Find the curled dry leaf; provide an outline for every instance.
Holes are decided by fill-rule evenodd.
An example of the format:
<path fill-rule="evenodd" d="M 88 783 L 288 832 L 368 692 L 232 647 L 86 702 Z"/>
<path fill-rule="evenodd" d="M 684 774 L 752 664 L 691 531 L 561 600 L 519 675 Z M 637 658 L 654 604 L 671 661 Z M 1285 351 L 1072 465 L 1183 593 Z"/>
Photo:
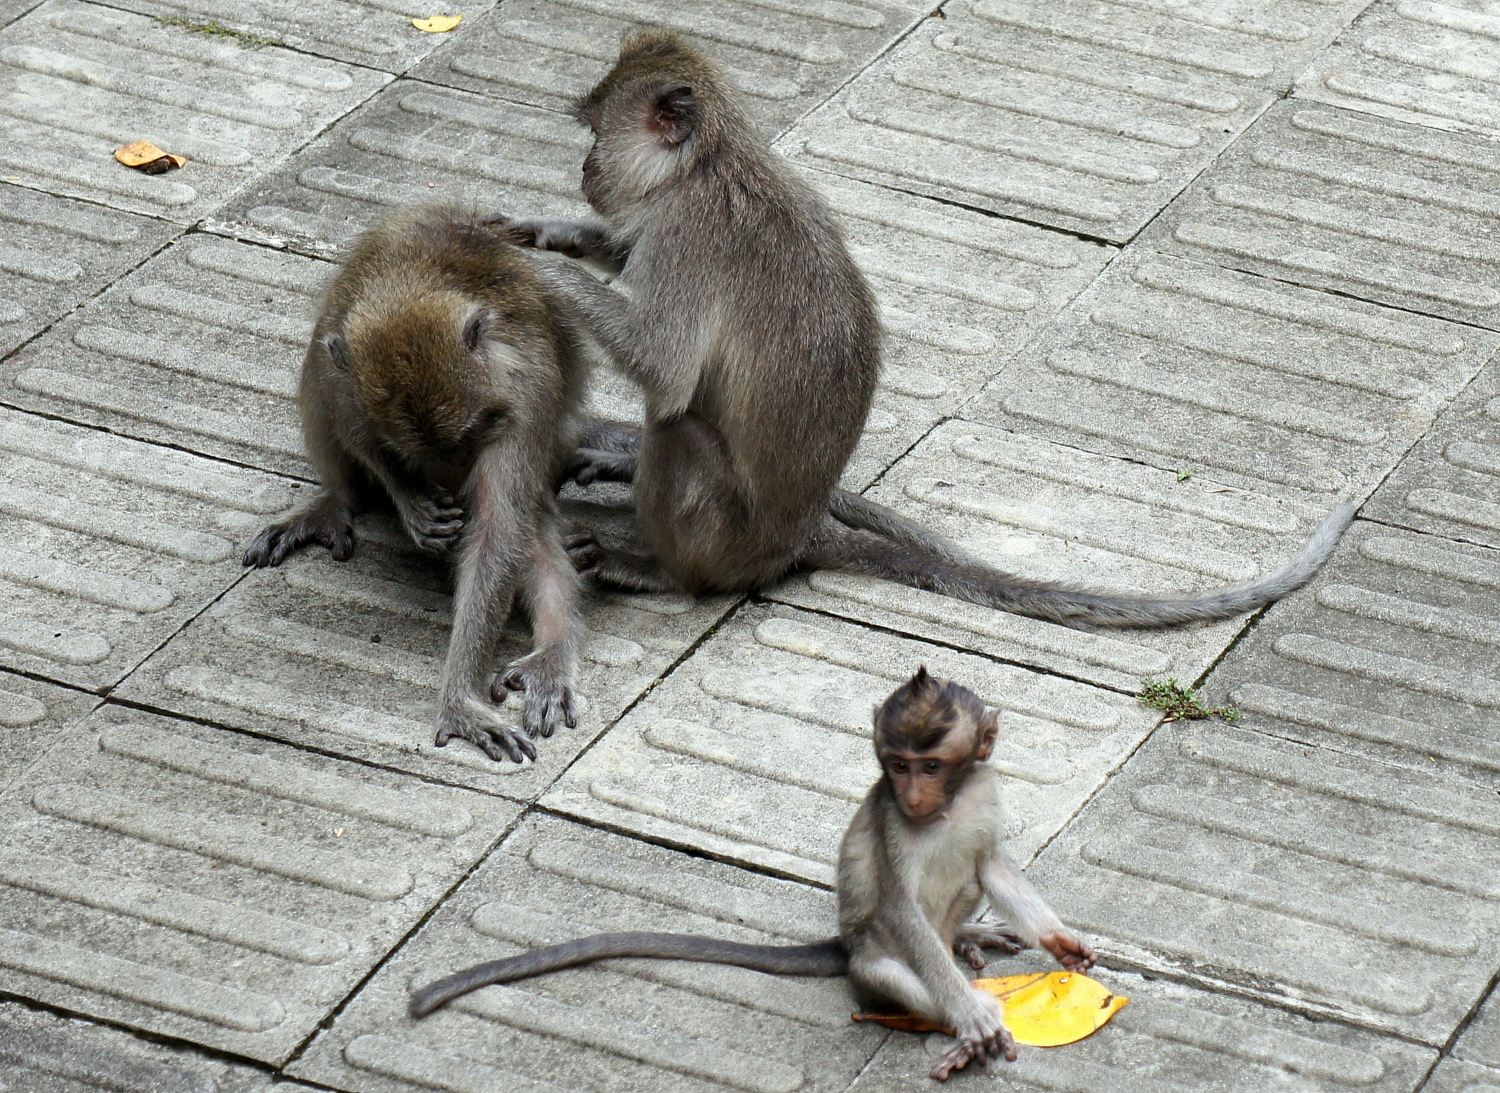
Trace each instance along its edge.
<path fill-rule="evenodd" d="M 165 152 L 148 140 L 139 140 L 120 147 L 114 151 L 114 158 L 123 165 L 136 169 L 146 174 L 159 174 L 169 170 L 181 167 L 188 161 L 183 157 Z"/>
<path fill-rule="evenodd" d="M 1084 975 L 1065 970 L 973 980 L 974 985 L 1000 998 L 1006 1024 L 1018 1044 L 1034 1046 L 1056 1046 L 1074 1042 L 1096 1032 L 1128 1001 L 1127 997 L 1115 995 L 1100 983 Z M 855 1014 L 854 1020 L 873 1020 L 893 1028 L 914 1032 L 951 1031 L 914 1015 L 913 1014 Z"/>
<path fill-rule="evenodd" d="M 463 17 L 461 13 L 453 15 L 436 15 L 426 18 L 411 18 L 412 25 L 422 31 L 433 33 L 447 32 L 459 25 Z"/>

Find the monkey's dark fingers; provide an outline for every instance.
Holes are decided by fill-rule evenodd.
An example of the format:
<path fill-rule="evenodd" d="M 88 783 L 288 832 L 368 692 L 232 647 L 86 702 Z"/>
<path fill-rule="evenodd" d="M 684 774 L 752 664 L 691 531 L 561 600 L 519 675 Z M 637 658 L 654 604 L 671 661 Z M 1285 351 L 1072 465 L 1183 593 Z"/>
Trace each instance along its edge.
<path fill-rule="evenodd" d="M 497 676 L 492 684 L 491 695 L 494 701 L 502 704 L 511 693 L 526 691 L 526 684 L 524 674 L 517 664 L 513 664 L 506 670 Z"/>
<path fill-rule="evenodd" d="M 535 759 L 537 754 L 535 745 L 526 737 L 497 725 L 468 725 L 460 723 L 444 725 L 438 731 L 434 740 L 435 747 L 444 747 L 454 738 L 465 739 L 479 747 L 489 758 L 497 762 L 506 759 L 519 763 L 526 759 Z"/>
<path fill-rule="evenodd" d="M 957 1069 L 962 1069 L 974 1056 L 974 1046 L 970 1043 L 960 1042 L 939 1057 L 930 1075 L 934 1079 L 940 1081 L 946 1081 L 952 1072 Z"/>
<path fill-rule="evenodd" d="M 602 551 L 595 539 L 586 533 L 581 533 L 564 541 L 564 548 L 576 572 L 586 576 L 596 572 L 602 557 Z"/>
<path fill-rule="evenodd" d="M 1061 930 L 1039 937 L 1039 946 L 1051 953 L 1058 962 L 1069 971 L 1082 972 L 1093 966 L 1097 957 L 1091 947 L 1069 931 Z"/>

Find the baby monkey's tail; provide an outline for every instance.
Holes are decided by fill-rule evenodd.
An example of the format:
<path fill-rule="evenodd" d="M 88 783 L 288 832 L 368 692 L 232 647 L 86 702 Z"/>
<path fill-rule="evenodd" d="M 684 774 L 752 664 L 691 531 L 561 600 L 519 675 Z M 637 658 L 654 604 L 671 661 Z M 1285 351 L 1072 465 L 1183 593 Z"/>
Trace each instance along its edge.
<path fill-rule="evenodd" d="M 844 974 L 849 964 L 846 954 L 838 938 L 796 946 L 755 945 L 686 934 L 642 932 L 619 932 L 594 935 L 507 958 L 483 963 L 440 979 L 413 993 L 409 1010 L 414 1017 L 422 1017 L 455 998 L 484 986 L 512 981 L 604 959 L 624 957 L 648 957 L 729 964 L 775 974 L 829 977 Z"/>

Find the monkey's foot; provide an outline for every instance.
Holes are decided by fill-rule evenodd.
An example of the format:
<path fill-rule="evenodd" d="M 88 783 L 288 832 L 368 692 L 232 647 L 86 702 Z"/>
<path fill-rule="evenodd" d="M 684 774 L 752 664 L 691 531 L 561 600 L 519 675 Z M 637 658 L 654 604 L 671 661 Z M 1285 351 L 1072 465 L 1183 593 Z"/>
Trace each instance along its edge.
<path fill-rule="evenodd" d="M 576 724 L 576 711 L 573 694 L 566 678 L 571 673 L 563 672 L 543 650 L 515 660 L 497 675 L 492 685 L 492 695 L 497 702 L 503 702 L 513 691 L 526 693 L 523 728 L 530 737 L 550 737 L 560 724 L 572 729 Z"/>
<path fill-rule="evenodd" d="M 633 482 L 637 468 L 638 458 L 635 453 L 624 453 L 592 448 L 578 448 L 570 459 L 566 476 L 582 487 L 595 482 Z"/>
<path fill-rule="evenodd" d="M 1060 930 L 1040 937 L 1038 943 L 1040 947 L 1050 952 L 1065 969 L 1081 973 L 1092 967 L 1096 959 L 1095 953 L 1088 944 L 1069 931 Z"/>
<path fill-rule="evenodd" d="M 957 955 L 968 962 L 973 969 L 982 970 L 987 963 L 983 949 L 995 949 L 1006 955 L 1017 953 L 1027 946 L 1019 936 L 1006 930 L 1002 924 L 996 925 L 977 923 L 965 923 L 958 928 L 954 943 L 954 950 Z"/>
<path fill-rule="evenodd" d="M 455 738 L 464 739 L 479 747 L 489 758 L 497 762 L 507 759 L 519 763 L 526 759 L 535 759 L 537 754 L 535 746 L 531 739 L 500 724 L 486 711 L 467 708 L 441 714 L 434 744 L 442 748 Z"/>
<path fill-rule="evenodd" d="M 426 553 L 442 554 L 457 542 L 465 526 L 465 512 L 448 493 L 436 493 L 428 496 L 419 495 L 399 501 L 397 505 L 403 525 L 415 544 Z"/>
<path fill-rule="evenodd" d="M 334 560 L 343 561 L 352 555 L 355 544 L 355 533 L 350 512 L 341 506 L 315 501 L 312 505 L 286 521 L 270 525 L 262 530 L 245 550 L 241 560 L 244 565 L 254 567 L 279 566 L 290 554 L 305 545 L 315 542 L 328 548 Z"/>
<path fill-rule="evenodd" d="M 940 1057 L 931 1072 L 931 1078 L 945 1082 L 953 1071 L 964 1068 L 970 1061 L 976 1061 L 982 1066 L 987 1066 L 992 1059 L 1004 1058 L 1008 1061 L 1015 1061 L 1017 1057 L 1016 1045 L 1010 1033 L 1001 1022 L 992 1032 L 974 1031 L 970 1033 L 961 1034 L 957 1043 Z"/>
<path fill-rule="evenodd" d="M 565 538 L 563 544 L 576 571 L 592 583 L 645 592 L 674 592 L 683 590 L 678 583 L 653 556 L 605 550 L 589 532 L 579 532 Z"/>

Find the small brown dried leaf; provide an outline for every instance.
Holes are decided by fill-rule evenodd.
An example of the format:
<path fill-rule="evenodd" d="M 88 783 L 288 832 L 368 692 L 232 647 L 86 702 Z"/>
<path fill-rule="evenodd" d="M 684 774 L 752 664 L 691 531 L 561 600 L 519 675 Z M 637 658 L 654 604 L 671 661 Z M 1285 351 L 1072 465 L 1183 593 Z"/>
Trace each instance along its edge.
<path fill-rule="evenodd" d="M 147 174 L 159 174 L 169 170 L 181 167 L 188 161 L 183 157 L 165 152 L 148 140 L 139 140 L 117 148 L 114 152 L 114 158 L 122 164 Z"/>

